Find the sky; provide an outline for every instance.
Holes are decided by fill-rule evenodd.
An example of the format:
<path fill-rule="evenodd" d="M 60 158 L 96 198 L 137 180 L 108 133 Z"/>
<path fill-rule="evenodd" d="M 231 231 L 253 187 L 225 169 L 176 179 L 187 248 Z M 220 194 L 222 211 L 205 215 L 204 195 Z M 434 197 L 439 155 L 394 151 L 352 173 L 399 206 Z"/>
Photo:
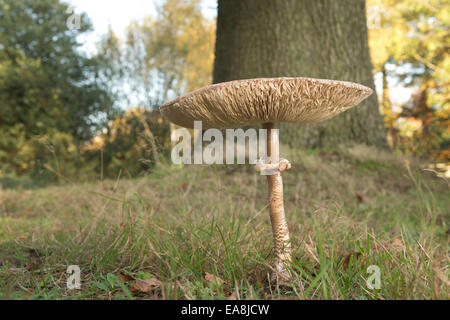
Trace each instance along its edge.
<path fill-rule="evenodd" d="M 65 0 L 65 2 L 72 6 L 72 13 L 77 14 L 84 12 L 90 19 L 93 26 L 93 31 L 87 34 L 80 36 L 79 41 L 84 45 L 80 48 L 89 54 L 95 54 L 96 50 L 96 45 L 107 32 L 110 26 L 116 35 L 120 38 L 124 39 L 126 35 L 126 28 L 133 20 L 140 20 L 147 16 L 152 16 L 156 15 L 156 6 L 162 0 Z M 203 15 L 209 19 L 214 19 L 217 13 L 217 0 L 200 0 L 200 4 Z M 131 91 L 128 95 L 129 101 L 120 103 L 124 109 L 136 104 L 139 99 Z M 128 86 L 124 84 L 123 90 L 128 91 Z"/>
<path fill-rule="evenodd" d="M 90 18 L 94 27 L 94 31 L 85 37 L 82 41 L 84 44 L 83 49 L 91 53 L 95 53 L 96 44 L 107 31 L 109 25 L 119 38 L 124 37 L 127 25 L 134 20 L 139 20 L 147 15 L 153 16 L 156 12 L 154 3 L 158 3 L 158 0 L 86 0 L 65 0 L 74 7 L 74 12 L 86 12 Z M 399 86 L 391 88 L 391 99 L 394 104 L 402 104 L 409 99 L 411 89 Z M 217 15 L 217 0 L 201 0 L 201 8 L 205 17 L 212 19 Z M 375 80 L 378 94 L 381 92 L 382 82 L 380 75 L 376 75 Z"/>
<path fill-rule="evenodd" d="M 147 15 L 153 16 L 156 12 L 154 3 L 158 3 L 158 1 L 146 0 L 66 0 L 66 2 L 73 6 L 75 13 L 84 12 L 88 15 L 91 20 L 94 27 L 94 31 L 84 39 L 85 44 L 84 49 L 90 52 L 95 51 L 95 44 L 100 39 L 101 35 L 106 34 L 109 25 L 120 38 L 124 36 L 127 25 L 134 20 L 139 20 Z M 201 0 L 201 9 L 206 18 L 215 18 L 217 7 L 217 0 Z"/>

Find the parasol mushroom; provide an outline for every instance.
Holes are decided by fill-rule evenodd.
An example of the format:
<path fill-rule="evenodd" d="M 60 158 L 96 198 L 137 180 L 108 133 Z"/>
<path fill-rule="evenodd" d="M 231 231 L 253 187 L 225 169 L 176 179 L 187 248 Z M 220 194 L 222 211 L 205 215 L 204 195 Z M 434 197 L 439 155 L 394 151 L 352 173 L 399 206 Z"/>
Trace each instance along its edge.
<path fill-rule="evenodd" d="M 289 161 L 279 158 L 279 143 L 278 130 L 274 130 L 277 122 L 311 123 L 324 121 L 356 105 L 372 94 L 373 90 L 367 87 L 352 82 L 297 77 L 293 78 L 281 77 L 283 78 L 265 78 L 231 81 L 207 86 L 165 103 L 160 108 L 161 113 L 170 121 L 182 127 L 193 128 L 194 121 L 202 121 L 203 128 L 215 128 L 219 129 L 232 128 L 260 124 L 267 130 L 267 154 L 269 161 L 258 165 L 260 170 L 268 169 L 273 171 L 267 175 L 270 205 L 270 215 L 273 232 L 276 257 L 275 264 L 275 270 L 281 275 L 287 276 L 285 265 L 291 261 L 291 253 L 289 235 L 283 204 L 283 187 L 281 172 L 291 167 Z"/>

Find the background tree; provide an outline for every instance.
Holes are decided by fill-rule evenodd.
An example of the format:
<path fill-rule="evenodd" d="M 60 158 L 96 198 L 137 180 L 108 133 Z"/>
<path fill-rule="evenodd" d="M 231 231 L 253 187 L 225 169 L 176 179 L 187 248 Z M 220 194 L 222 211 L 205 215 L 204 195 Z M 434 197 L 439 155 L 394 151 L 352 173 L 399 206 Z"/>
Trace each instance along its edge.
<path fill-rule="evenodd" d="M 140 104 L 151 107 L 158 106 L 169 98 L 194 90 L 211 83 L 214 54 L 215 24 L 204 17 L 201 11 L 198 0 L 189 1 L 177 0 L 168 0 L 157 6 L 157 17 L 146 17 L 140 22 L 134 22 L 129 26 L 125 51 L 125 60 L 130 72 L 131 83 L 135 84 L 133 88 L 139 92 L 141 97 Z"/>
<path fill-rule="evenodd" d="M 97 77 L 100 66 L 97 58 L 88 58 L 79 52 L 78 36 L 90 30 L 91 26 L 87 16 L 82 14 L 80 29 L 69 29 L 66 22 L 68 5 L 58 0 L 33 1 L 29 0 L 0 0 L 0 160 L 5 167 L 19 174 L 37 168 L 44 156 L 39 148 L 33 148 L 37 138 L 44 138 L 50 146 L 53 141 L 71 141 L 76 150 L 81 143 L 92 137 L 94 125 L 98 124 L 96 117 L 104 111 L 104 101 L 107 94 L 99 85 Z"/>
<path fill-rule="evenodd" d="M 116 178 L 120 176 L 127 177 L 134 177 L 151 169 L 161 159 L 167 158 L 170 154 L 170 129 L 168 121 L 162 117 L 159 111 L 150 111 L 146 108 L 139 107 L 127 109 L 124 114 L 109 122 L 107 130 L 108 134 L 98 135 L 92 141 L 83 151 L 85 157 L 95 163 L 94 171 L 100 174 L 101 177 L 110 178 Z"/>
<path fill-rule="evenodd" d="M 170 154 L 170 128 L 174 129 L 155 109 L 166 100 L 176 96 L 196 89 L 211 83 L 214 51 L 215 23 L 207 19 L 203 15 L 198 1 L 169 0 L 158 3 L 156 15 L 146 17 L 129 25 L 125 39 L 119 39 L 110 28 L 99 45 L 99 55 L 105 67 L 101 69 L 100 77 L 114 101 L 126 106 L 128 110 L 118 115 L 115 108 L 111 108 L 116 114 L 89 145 L 85 149 L 85 156 L 96 164 L 96 172 L 102 171 L 102 176 L 116 178 L 119 173 L 134 176 L 150 169 Z"/>
<path fill-rule="evenodd" d="M 135 22 L 129 25 L 125 53 L 125 59 L 132 88 L 140 97 L 139 104 L 151 109 L 160 105 L 169 99 L 204 86 L 211 83 L 214 55 L 215 23 L 205 18 L 201 11 L 199 0 L 188 1 L 178 0 L 166 0 L 157 6 L 157 17 L 146 17 L 140 22 Z M 175 129 L 175 125 L 170 124 L 171 132 Z"/>
<path fill-rule="evenodd" d="M 374 24 L 369 33 L 371 53 L 375 71 L 381 73 L 383 80 L 383 111 L 391 142 L 394 147 L 403 151 L 446 161 L 450 161 L 450 133 L 448 129 L 450 125 L 449 91 L 450 79 L 450 57 L 449 53 L 450 33 L 449 29 L 450 19 L 450 6 L 447 1 L 433 0 L 424 1 L 418 0 L 395 1 L 391 0 L 369 0 L 368 3 L 374 16 Z M 394 112 L 388 87 L 397 85 L 414 88 L 411 99 L 405 105 L 397 106 L 401 109 Z"/>
<path fill-rule="evenodd" d="M 96 58 L 100 65 L 97 78 L 99 86 L 107 93 L 103 101 L 104 107 L 103 113 L 97 116 L 98 129 L 107 133 L 109 128 L 108 122 L 122 116 L 124 112 L 124 105 L 127 101 L 127 97 L 129 93 L 124 91 L 124 85 L 126 82 L 127 70 L 123 55 L 121 48 L 121 41 L 110 26 L 107 32 L 101 39 L 97 45 L 97 49 Z"/>
<path fill-rule="evenodd" d="M 298 76 L 354 81 L 374 88 L 374 84 L 368 46 L 365 7 L 365 1 L 355 0 L 334 1 L 330 0 L 280 0 L 276 1 L 262 0 L 218 0 L 216 55 L 214 67 L 214 83 L 237 79 L 261 77 Z M 387 146 L 383 121 L 379 113 L 376 95 L 373 95 L 359 106 L 321 124 L 294 126 L 287 124 L 282 126 L 284 142 L 292 146 L 317 147 L 334 146 L 339 143 L 362 143 L 383 147 Z"/>

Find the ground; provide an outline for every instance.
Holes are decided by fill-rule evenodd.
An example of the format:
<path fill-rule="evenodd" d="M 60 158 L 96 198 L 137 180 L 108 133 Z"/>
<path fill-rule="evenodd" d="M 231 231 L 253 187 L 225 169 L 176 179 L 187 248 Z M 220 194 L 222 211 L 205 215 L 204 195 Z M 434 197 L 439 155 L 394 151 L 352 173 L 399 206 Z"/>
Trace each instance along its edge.
<path fill-rule="evenodd" d="M 85 184 L 69 184 L 29 190 L 0 190 L 0 298 L 29 299 L 449 299 L 449 250 L 450 192 L 448 181 L 425 169 L 421 162 L 366 147 L 355 148 L 304 152 L 282 149 L 282 154 L 292 162 L 292 169 L 283 173 L 285 185 L 285 205 L 292 241 L 294 260 L 290 266 L 293 277 L 289 286 L 279 286 L 270 279 L 273 255 L 271 227 L 267 205 L 267 187 L 265 178 L 255 173 L 252 166 L 181 166 L 160 165 L 147 175 L 134 179 L 122 179 Z M 69 265 L 76 265 L 80 268 L 81 289 L 69 290 L 67 286 Z M 374 268 L 380 270 L 380 287 L 371 289 L 366 280 L 372 276 Z"/>

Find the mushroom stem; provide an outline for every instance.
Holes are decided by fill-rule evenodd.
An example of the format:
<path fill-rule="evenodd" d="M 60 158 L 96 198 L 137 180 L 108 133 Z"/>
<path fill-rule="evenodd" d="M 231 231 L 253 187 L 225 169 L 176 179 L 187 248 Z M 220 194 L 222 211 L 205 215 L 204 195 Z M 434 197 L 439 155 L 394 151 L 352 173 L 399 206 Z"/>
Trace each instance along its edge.
<path fill-rule="evenodd" d="M 267 175 L 270 206 L 270 215 L 274 239 L 275 253 L 275 267 L 277 272 L 284 274 L 286 274 L 285 264 L 291 261 L 291 251 L 288 227 L 285 215 L 283 199 L 283 186 L 281 174 L 278 170 L 274 175 Z M 267 130 L 267 155 L 269 158 L 271 163 L 279 163 L 279 143 L 278 130 L 274 130 L 275 126 L 274 123 L 264 123 L 262 127 Z"/>

